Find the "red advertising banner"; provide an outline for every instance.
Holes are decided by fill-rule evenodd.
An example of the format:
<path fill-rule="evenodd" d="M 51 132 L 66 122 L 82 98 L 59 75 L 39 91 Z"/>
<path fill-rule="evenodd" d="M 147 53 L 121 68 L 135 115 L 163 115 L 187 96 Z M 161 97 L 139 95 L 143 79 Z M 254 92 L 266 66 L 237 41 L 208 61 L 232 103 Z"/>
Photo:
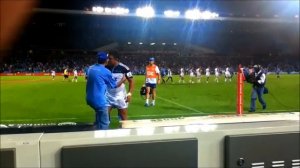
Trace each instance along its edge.
<path fill-rule="evenodd" d="M 51 73 L 0 73 L 0 76 L 51 76 Z M 63 76 L 63 73 L 57 73 L 54 75 L 59 76 Z M 83 76 L 85 74 L 81 73 L 78 73 L 79 76 Z M 73 73 L 69 73 L 69 76 L 73 76 Z"/>

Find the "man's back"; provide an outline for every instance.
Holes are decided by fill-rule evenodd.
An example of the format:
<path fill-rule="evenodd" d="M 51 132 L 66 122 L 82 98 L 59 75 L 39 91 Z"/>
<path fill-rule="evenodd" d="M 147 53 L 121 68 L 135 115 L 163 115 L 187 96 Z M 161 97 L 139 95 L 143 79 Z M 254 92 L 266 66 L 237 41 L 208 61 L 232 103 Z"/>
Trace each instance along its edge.
<path fill-rule="evenodd" d="M 107 105 L 107 101 L 105 96 L 107 88 L 107 87 L 111 88 L 115 88 L 116 86 L 116 82 L 112 77 L 111 72 L 102 65 L 98 64 L 95 64 L 89 68 L 88 75 L 88 77 L 86 89 L 86 100 L 89 105 L 95 108 Z"/>

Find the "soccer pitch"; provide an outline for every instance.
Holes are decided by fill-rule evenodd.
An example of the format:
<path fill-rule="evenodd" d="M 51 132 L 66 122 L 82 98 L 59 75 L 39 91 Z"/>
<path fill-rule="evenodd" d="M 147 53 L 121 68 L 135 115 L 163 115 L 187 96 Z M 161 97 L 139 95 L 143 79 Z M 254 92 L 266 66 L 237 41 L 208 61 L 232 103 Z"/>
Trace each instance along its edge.
<path fill-rule="evenodd" d="M 39 77 L 35 76 L 17 76 L 7 77 L 1 76 L 1 124 L 22 123 L 47 123 L 70 122 L 92 123 L 94 120 L 94 111 L 85 103 L 85 89 L 86 83 L 83 77 L 79 77 L 78 83 L 63 81 L 63 77 L 57 76 L 54 81 L 48 76 Z M 139 94 L 140 89 L 144 81 L 144 76 L 134 76 L 135 86 L 132 101 L 129 106 L 129 119 L 152 119 L 207 115 L 214 114 L 235 114 L 236 100 L 236 85 L 235 76 L 231 83 L 224 83 L 224 76 L 222 76 L 219 83 L 214 83 L 214 77 L 212 75 L 208 85 L 205 80 L 202 76 L 202 83 L 196 83 L 192 84 L 188 83 L 188 77 L 186 77 L 186 84 L 178 84 L 178 76 L 174 76 L 174 83 L 160 84 L 157 89 L 158 95 L 155 107 L 144 107 L 144 100 Z M 264 112 L 280 112 L 299 111 L 299 75 L 282 75 L 279 80 L 273 75 L 267 75 L 267 86 L 270 93 L 264 96 L 267 103 L 267 110 L 263 110 L 257 100 L 257 113 Z M 245 82 L 244 95 L 244 111 L 249 110 L 251 85 Z M 114 128 L 118 125 L 117 111 L 115 109 L 112 114 L 112 122 L 111 127 Z"/>

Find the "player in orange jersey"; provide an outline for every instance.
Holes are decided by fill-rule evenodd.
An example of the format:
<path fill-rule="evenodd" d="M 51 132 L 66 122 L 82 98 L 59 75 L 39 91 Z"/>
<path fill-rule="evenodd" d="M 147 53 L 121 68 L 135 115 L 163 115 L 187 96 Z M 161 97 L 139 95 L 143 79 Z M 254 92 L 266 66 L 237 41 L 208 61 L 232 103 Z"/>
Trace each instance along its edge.
<path fill-rule="evenodd" d="M 153 57 L 152 56 L 149 60 L 149 63 L 146 67 L 145 84 L 146 82 L 146 101 L 145 106 L 148 107 L 149 105 L 154 106 L 155 106 L 156 89 L 156 85 L 160 83 L 160 78 L 161 80 L 160 73 L 158 66 L 154 64 L 154 60 L 155 61 Z M 149 104 L 150 92 L 152 89 L 152 93 L 151 97 L 152 101 L 151 104 Z"/>

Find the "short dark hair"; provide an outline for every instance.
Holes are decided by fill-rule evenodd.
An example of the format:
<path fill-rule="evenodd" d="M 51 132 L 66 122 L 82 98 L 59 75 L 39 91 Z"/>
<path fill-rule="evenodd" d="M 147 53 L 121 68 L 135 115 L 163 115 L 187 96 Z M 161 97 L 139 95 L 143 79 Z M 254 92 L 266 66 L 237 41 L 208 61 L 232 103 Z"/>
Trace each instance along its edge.
<path fill-rule="evenodd" d="M 108 52 L 109 54 L 109 56 L 113 56 L 116 60 L 120 60 L 120 56 L 118 52 L 119 51 L 113 50 L 112 50 Z"/>

